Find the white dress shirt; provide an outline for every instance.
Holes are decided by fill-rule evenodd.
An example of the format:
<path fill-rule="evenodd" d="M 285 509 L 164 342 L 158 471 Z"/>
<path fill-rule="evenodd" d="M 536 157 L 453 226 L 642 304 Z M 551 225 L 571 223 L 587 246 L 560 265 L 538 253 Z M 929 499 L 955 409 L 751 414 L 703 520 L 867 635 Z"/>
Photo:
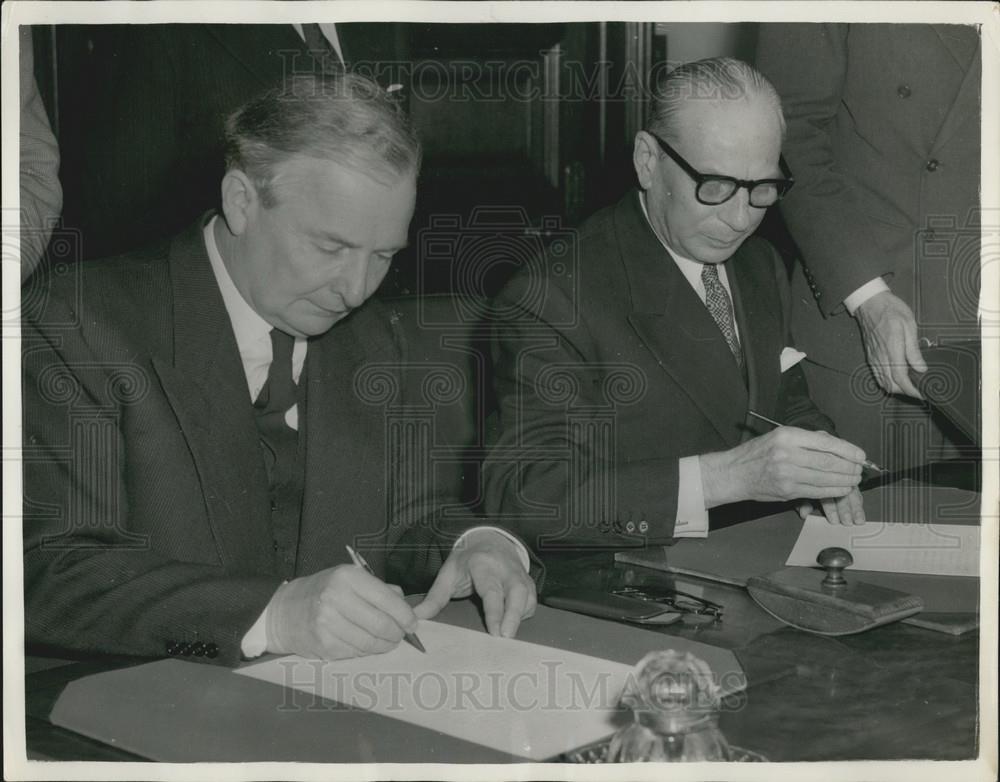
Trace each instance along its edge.
<path fill-rule="evenodd" d="M 207 253 L 232 326 L 243 365 L 251 401 L 255 400 L 266 380 L 272 357 L 270 334 L 272 328 L 245 300 L 232 281 L 215 241 L 214 228 L 219 217 L 215 216 L 208 221 L 203 233 Z M 267 647 L 266 620 L 269 605 L 242 639 L 241 647 L 244 657 L 251 658 L 263 654 Z M 500 534 L 515 544 L 520 559 L 526 571 L 530 571 L 530 559 L 526 549 L 517 537 L 500 528 L 484 525 L 466 530 L 455 542 L 453 549 L 466 544 L 480 531 L 492 531 Z M 305 360 L 308 344 L 306 338 L 296 337 L 294 343 L 292 359 L 294 381 L 298 383 Z M 298 412 L 296 404 L 286 414 L 286 424 L 298 431 Z"/>

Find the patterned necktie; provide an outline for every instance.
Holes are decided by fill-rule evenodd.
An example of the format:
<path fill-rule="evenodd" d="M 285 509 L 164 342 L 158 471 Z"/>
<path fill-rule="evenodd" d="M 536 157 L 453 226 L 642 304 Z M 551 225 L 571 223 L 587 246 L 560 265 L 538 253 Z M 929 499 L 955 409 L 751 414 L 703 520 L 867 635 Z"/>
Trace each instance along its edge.
<path fill-rule="evenodd" d="M 701 278 L 705 288 L 706 298 L 705 302 L 710 314 L 722 333 L 741 371 L 745 371 L 743 351 L 736 333 L 732 303 L 728 293 L 720 280 L 716 264 L 704 263 L 702 270 Z"/>

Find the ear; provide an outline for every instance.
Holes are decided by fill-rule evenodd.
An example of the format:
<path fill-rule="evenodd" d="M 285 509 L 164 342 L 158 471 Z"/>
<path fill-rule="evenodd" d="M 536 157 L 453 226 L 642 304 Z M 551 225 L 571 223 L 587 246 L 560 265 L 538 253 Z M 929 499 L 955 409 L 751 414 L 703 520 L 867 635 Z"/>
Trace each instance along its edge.
<path fill-rule="evenodd" d="M 648 190 L 652 185 L 653 180 L 659 161 L 659 148 L 654 139 L 644 131 L 638 131 L 635 137 L 633 151 L 633 163 L 640 187 L 644 190 Z"/>
<path fill-rule="evenodd" d="M 253 183 L 243 171 L 236 169 L 230 169 L 224 176 L 221 185 L 221 202 L 223 214 L 230 231 L 235 235 L 242 235 L 252 220 L 257 210 L 261 208 L 259 194 Z"/>

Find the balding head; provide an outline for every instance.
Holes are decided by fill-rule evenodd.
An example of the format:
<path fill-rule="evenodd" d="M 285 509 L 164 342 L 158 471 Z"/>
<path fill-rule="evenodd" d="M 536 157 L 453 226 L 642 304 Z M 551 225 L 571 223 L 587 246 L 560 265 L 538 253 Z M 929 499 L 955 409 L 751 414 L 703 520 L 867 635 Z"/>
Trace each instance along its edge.
<path fill-rule="evenodd" d="M 687 109 L 709 102 L 752 101 L 768 107 L 775 115 L 783 141 L 785 128 L 780 99 L 773 85 L 754 67 L 738 59 L 718 57 L 683 64 L 664 75 L 655 89 L 650 115 L 645 130 L 673 143 L 679 139 L 680 124 Z"/>

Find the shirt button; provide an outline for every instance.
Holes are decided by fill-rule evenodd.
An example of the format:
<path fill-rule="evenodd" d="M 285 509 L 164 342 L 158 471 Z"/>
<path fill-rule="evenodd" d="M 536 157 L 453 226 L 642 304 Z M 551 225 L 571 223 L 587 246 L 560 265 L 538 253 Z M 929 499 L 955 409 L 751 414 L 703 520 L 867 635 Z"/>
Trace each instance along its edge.
<path fill-rule="evenodd" d="M 927 171 L 932 172 L 936 171 L 940 165 L 938 159 L 931 159 L 927 162 L 925 167 Z"/>
<path fill-rule="evenodd" d="M 908 85 L 902 84 L 897 89 L 897 94 L 899 98 L 905 99 L 910 97 L 912 93 L 911 89 Z"/>

